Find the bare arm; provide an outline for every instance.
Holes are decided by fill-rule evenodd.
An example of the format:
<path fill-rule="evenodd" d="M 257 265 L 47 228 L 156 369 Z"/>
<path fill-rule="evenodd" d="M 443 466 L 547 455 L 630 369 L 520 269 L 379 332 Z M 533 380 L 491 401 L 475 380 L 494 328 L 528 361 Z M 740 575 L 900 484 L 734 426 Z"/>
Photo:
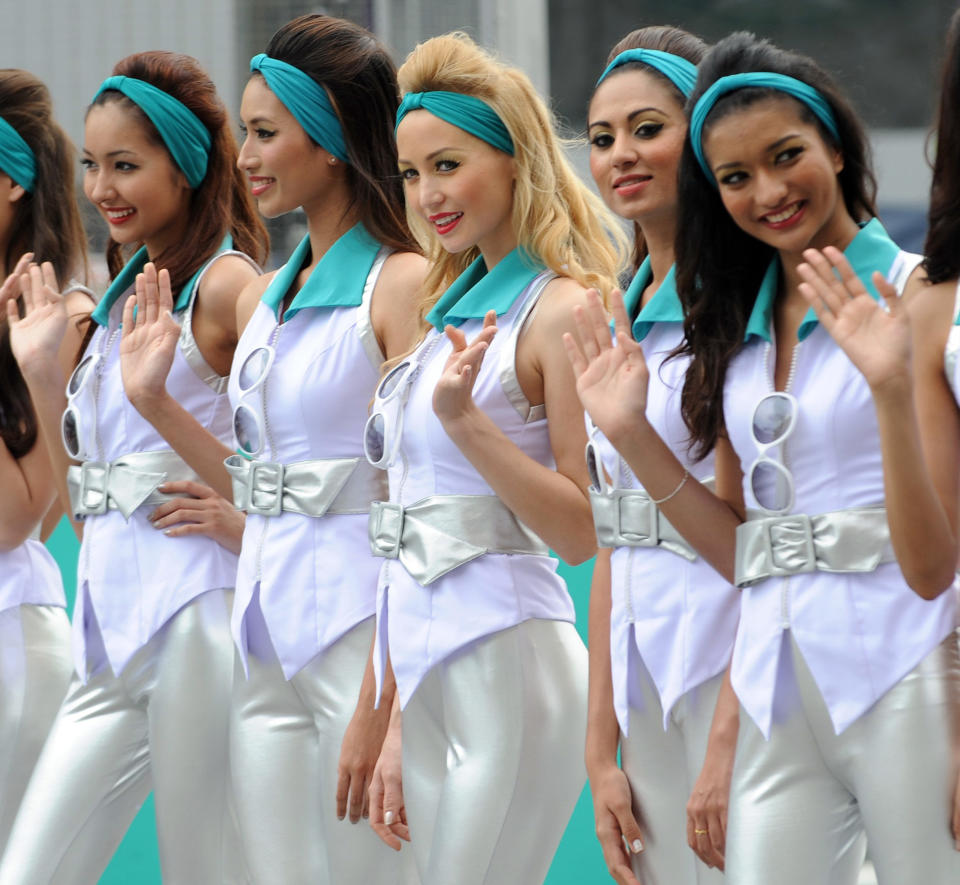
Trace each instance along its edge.
<path fill-rule="evenodd" d="M 646 419 L 647 366 L 640 346 L 626 332 L 629 326 L 621 295 L 615 292 L 611 298 L 617 329 L 616 346 L 611 340 L 607 317 L 597 293 L 590 292 L 585 306 L 576 306 L 577 338 L 569 334 L 563 339 L 577 378 L 577 392 L 586 410 L 633 471 L 650 496 L 661 501 L 660 509 L 693 548 L 730 582 L 734 581 L 735 529 L 744 519 L 740 462 L 729 443 L 721 438 L 715 449 L 717 494 L 687 475 L 682 464 Z"/>
<path fill-rule="evenodd" d="M 222 461 L 234 452 L 205 428 L 168 393 L 166 381 L 179 337 L 179 327 L 170 314 L 173 304 L 168 275 L 164 270 L 158 274 L 151 263 L 137 279 L 136 295 L 129 298 L 124 309 L 124 332 L 121 344 L 121 363 L 125 390 L 132 405 L 152 424 L 168 443 L 201 478 L 226 500 L 232 500 L 232 484 Z M 263 283 L 248 266 L 244 265 L 249 281 L 243 294 L 229 288 L 236 285 L 236 268 L 226 268 L 231 272 L 220 277 L 213 273 L 219 266 L 214 265 L 203 284 L 197 299 L 215 302 L 221 321 L 231 329 L 234 346 L 238 337 L 236 326 L 238 299 L 246 304 L 252 296 L 247 290 L 262 290 Z M 207 306 L 207 324 L 213 322 L 214 309 Z"/>
<path fill-rule="evenodd" d="M 633 872 L 624 839 L 631 853 L 636 854 L 643 850 L 643 835 L 633 812 L 633 798 L 629 781 L 616 760 L 621 735 L 614 708 L 610 655 L 611 583 L 611 550 L 602 548 L 597 554 L 591 587 L 588 643 L 589 665 L 588 717 L 585 759 L 594 806 L 595 829 L 610 875 L 621 885 L 640 885 Z"/>
<path fill-rule="evenodd" d="M 958 410 L 944 378 L 941 349 L 936 367 L 931 361 L 931 342 L 937 335 L 934 311 L 924 311 L 919 300 L 913 298 L 914 308 L 908 312 L 894 288 L 877 273 L 873 278 L 887 309 L 873 300 L 840 251 L 829 247 L 822 254 L 813 249 L 803 253 L 807 263 L 797 268 L 804 280 L 800 288 L 824 326 L 864 376 L 873 396 L 883 457 L 884 493 L 892 546 L 907 583 L 922 598 L 933 599 L 953 584 L 958 554 L 956 531 Z M 947 449 L 953 464 L 933 466 L 942 488 L 936 486 L 927 459 L 940 457 Z M 921 433 L 920 413 L 923 417 L 925 433 Z"/>
<path fill-rule="evenodd" d="M 474 402 L 471 390 L 496 318 L 489 314 L 486 329 L 468 346 L 461 332 L 448 326 L 447 332 L 454 344 L 454 351 L 434 393 L 434 409 L 449 436 L 511 511 L 569 563 L 578 564 L 593 555 L 596 543 L 592 517 L 586 491 L 589 481 L 584 456 L 586 435 L 581 408 L 577 400 L 574 377 L 559 345 L 562 334 L 572 328 L 571 306 L 583 299 L 583 289 L 571 280 L 555 280 L 549 287 L 517 348 L 518 374 L 523 385 L 523 363 L 533 367 L 533 372 L 540 380 L 548 422 L 548 432 L 556 470 L 540 464 L 522 452 Z M 530 402 L 538 402 L 534 391 L 524 390 Z"/>
<path fill-rule="evenodd" d="M 416 345 L 420 330 L 419 303 L 423 281 L 428 268 L 426 260 L 421 256 L 414 253 L 394 253 L 386 261 L 374 291 L 371 303 L 371 322 L 385 359 L 391 359 L 407 353 Z"/>

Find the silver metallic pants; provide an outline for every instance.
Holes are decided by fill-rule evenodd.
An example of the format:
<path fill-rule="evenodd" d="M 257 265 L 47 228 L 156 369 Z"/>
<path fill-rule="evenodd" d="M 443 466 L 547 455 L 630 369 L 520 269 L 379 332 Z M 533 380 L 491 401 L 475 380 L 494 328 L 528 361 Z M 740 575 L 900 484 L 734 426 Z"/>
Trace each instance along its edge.
<path fill-rule="evenodd" d="M 28 787 L 0 868 L 2 885 L 94 885 L 149 791 L 154 790 L 160 858 L 164 882 L 170 885 L 206 885 L 246 881 L 237 834 L 231 826 L 228 796 L 227 731 L 234 650 L 229 628 L 230 591 L 218 590 L 206 592 L 183 608 L 134 656 L 118 677 L 103 665 L 83 684 L 74 676 Z"/>
<path fill-rule="evenodd" d="M 403 712 L 403 773 L 404 795 L 412 845 L 423 885 L 536 885 L 543 881 L 586 779 L 583 758 L 586 724 L 587 652 L 572 623 L 546 620 L 530 620 L 476 642 L 430 670 Z"/>
<path fill-rule="evenodd" d="M 819 691 L 795 644 L 786 633 L 781 651 L 773 729 L 768 743 L 745 712 L 741 711 L 740 736 L 731 792 L 726 862 L 727 880 L 735 885 L 850 885 L 857 882 L 866 842 L 881 885 L 956 885 L 960 880 L 960 852 L 955 851 L 949 829 L 960 747 L 960 657 L 956 634 L 952 634 L 841 735 L 836 735 Z"/>
<path fill-rule="evenodd" d="M 237 659 L 231 730 L 231 757 L 234 787 L 245 848 L 254 882 L 263 885 L 400 885 L 408 851 L 397 854 L 380 841 L 365 819 L 355 824 L 337 819 L 335 799 L 340 752 L 344 733 L 353 715 L 373 637 L 373 617 L 355 627 L 287 681 L 261 624 L 251 627 L 251 652 L 248 656 L 249 680 Z M 247 613 L 248 624 L 260 611 L 252 606 Z"/>
<path fill-rule="evenodd" d="M 70 651 L 70 624 L 65 610 L 59 606 L 22 605 L 0 612 L 0 857 L 3 852 L 22 798 L 42 747 L 68 687 L 72 670 Z"/>
<path fill-rule="evenodd" d="M 644 836 L 644 851 L 632 858 L 633 870 L 643 885 L 723 885 L 723 872 L 707 867 L 688 846 L 686 805 L 702 767 L 722 674 L 693 689 L 678 700 L 671 712 L 668 729 L 663 729 L 663 712 L 658 692 L 635 646 L 631 641 L 631 672 L 634 676 L 635 689 L 641 693 L 642 711 L 630 706 L 629 737 L 621 736 L 621 765 L 630 782 L 635 814 Z"/>

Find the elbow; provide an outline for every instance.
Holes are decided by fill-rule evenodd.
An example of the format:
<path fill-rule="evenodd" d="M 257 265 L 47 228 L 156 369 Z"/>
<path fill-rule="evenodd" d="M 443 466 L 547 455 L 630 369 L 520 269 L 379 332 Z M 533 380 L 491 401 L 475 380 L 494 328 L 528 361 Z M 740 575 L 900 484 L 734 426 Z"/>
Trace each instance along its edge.
<path fill-rule="evenodd" d="M 588 523 L 574 531 L 569 532 L 562 538 L 558 538 L 558 543 L 554 547 L 554 551 L 566 565 L 575 566 L 580 565 L 592 558 L 597 553 L 597 541 L 592 519 Z"/>
<path fill-rule="evenodd" d="M 921 598 L 928 601 L 932 601 L 936 599 L 945 591 L 953 586 L 956 579 L 956 572 L 952 563 L 936 568 L 909 570 L 904 570 L 904 576 L 909 587 Z"/>
<path fill-rule="evenodd" d="M 14 551 L 29 539 L 31 533 L 4 528 L 0 530 L 0 553 L 8 553 Z"/>

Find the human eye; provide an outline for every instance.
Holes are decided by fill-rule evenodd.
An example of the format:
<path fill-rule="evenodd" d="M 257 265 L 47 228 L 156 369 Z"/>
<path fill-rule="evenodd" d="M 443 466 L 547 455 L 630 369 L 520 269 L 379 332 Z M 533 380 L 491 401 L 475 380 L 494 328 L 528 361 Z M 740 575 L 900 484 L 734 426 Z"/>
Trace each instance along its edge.
<path fill-rule="evenodd" d="M 418 176 L 418 174 L 414 168 L 408 167 L 400 170 L 400 175 L 402 179 L 406 182 L 415 180 Z"/>
<path fill-rule="evenodd" d="M 119 172 L 131 172 L 136 170 L 138 166 L 128 161 L 116 160 L 113 167 Z"/>
<path fill-rule="evenodd" d="M 94 170 L 96 167 L 96 163 L 90 158 L 85 157 L 80 159 L 80 164 L 84 171 L 86 172 Z"/>
<path fill-rule="evenodd" d="M 787 163 L 800 157 L 804 151 L 803 147 L 799 145 L 794 145 L 778 152 L 775 157 L 774 162 L 778 164 L 782 164 Z"/>
<path fill-rule="evenodd" d="M 609 132 L 603 131 L 599 131 L 591 136 L 590 141 L 591 146 L 599 150 L 605 149 L 609 147 L 613 144 L 614 140 L 613 136 Z"/>
<path fill-rule="evenodd" d="M 435 167 L 438 172 L 452 172 L 461 165 L 459 162 L 455 160 L 447 158 L 441 158 L 436 160 Z"/>
<path fill-rule="evenodd" d="M 270 130 L 262 127 L 258 127 L 254 129 L 254 133 L 258 139 L 265 140 L 270 138 L 276 135 L 276 130 Z"/>
<path fill-rule="evenodd" d="M 634 133 L 636 137 L 643 139 L 651 139 L 657 136 L 663 130 L 663 122 L 645 121 L 638 125 Z"/>
<path fill-rule="evenodd" d="M 723 174 L 718 178 L 719 183 L 728 187 L 734 187 L 741 184 L 747 180 L 747 173 L 742 170 L 735 170 Z"/>

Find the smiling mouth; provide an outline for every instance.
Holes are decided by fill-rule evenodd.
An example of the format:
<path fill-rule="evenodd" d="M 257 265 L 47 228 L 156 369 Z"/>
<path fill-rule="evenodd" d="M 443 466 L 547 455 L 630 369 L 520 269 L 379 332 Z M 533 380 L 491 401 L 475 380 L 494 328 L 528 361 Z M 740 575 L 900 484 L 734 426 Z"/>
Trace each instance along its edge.
<path fill-rule="evenodd" d="M 258 196 L 271 186 L 276 180 L 272 178 L 250 179 L 251 194 L 254 196 Z"/>
<path fill-rule="evenodd" d="M 615 191 L 632 191 L 644 185 L 652 179 L 652 176 L 646 175 L 638 175 L 625 178 L 619 179 L 614 183 L 613 187 Z"/>
<path fill-rule="evenodd" d="M 801 213 L 805 205 L 805 201 L 797 201 L 787 206 L 783 209 L 777 212 L 768 214 L 761 216 L 761 221 L 766 224 L 775 226 L 779 226 L 788 223 Z"/>
<path fill-rule="evenodd" d="M 125 208 L 123 209 L 105 209 L 103 210 L 109 222 L 116 225 L 124 223 L 135 214 L 136 210 L 132 208 Z"/>
<path fill-rule="evenodd" d="M 463 212 L 456 212 L 443 215 L 432 216 L 430 220 L 439 235 L 443 235 L 450 232 L 456 226 L 463 216 Z"/>

